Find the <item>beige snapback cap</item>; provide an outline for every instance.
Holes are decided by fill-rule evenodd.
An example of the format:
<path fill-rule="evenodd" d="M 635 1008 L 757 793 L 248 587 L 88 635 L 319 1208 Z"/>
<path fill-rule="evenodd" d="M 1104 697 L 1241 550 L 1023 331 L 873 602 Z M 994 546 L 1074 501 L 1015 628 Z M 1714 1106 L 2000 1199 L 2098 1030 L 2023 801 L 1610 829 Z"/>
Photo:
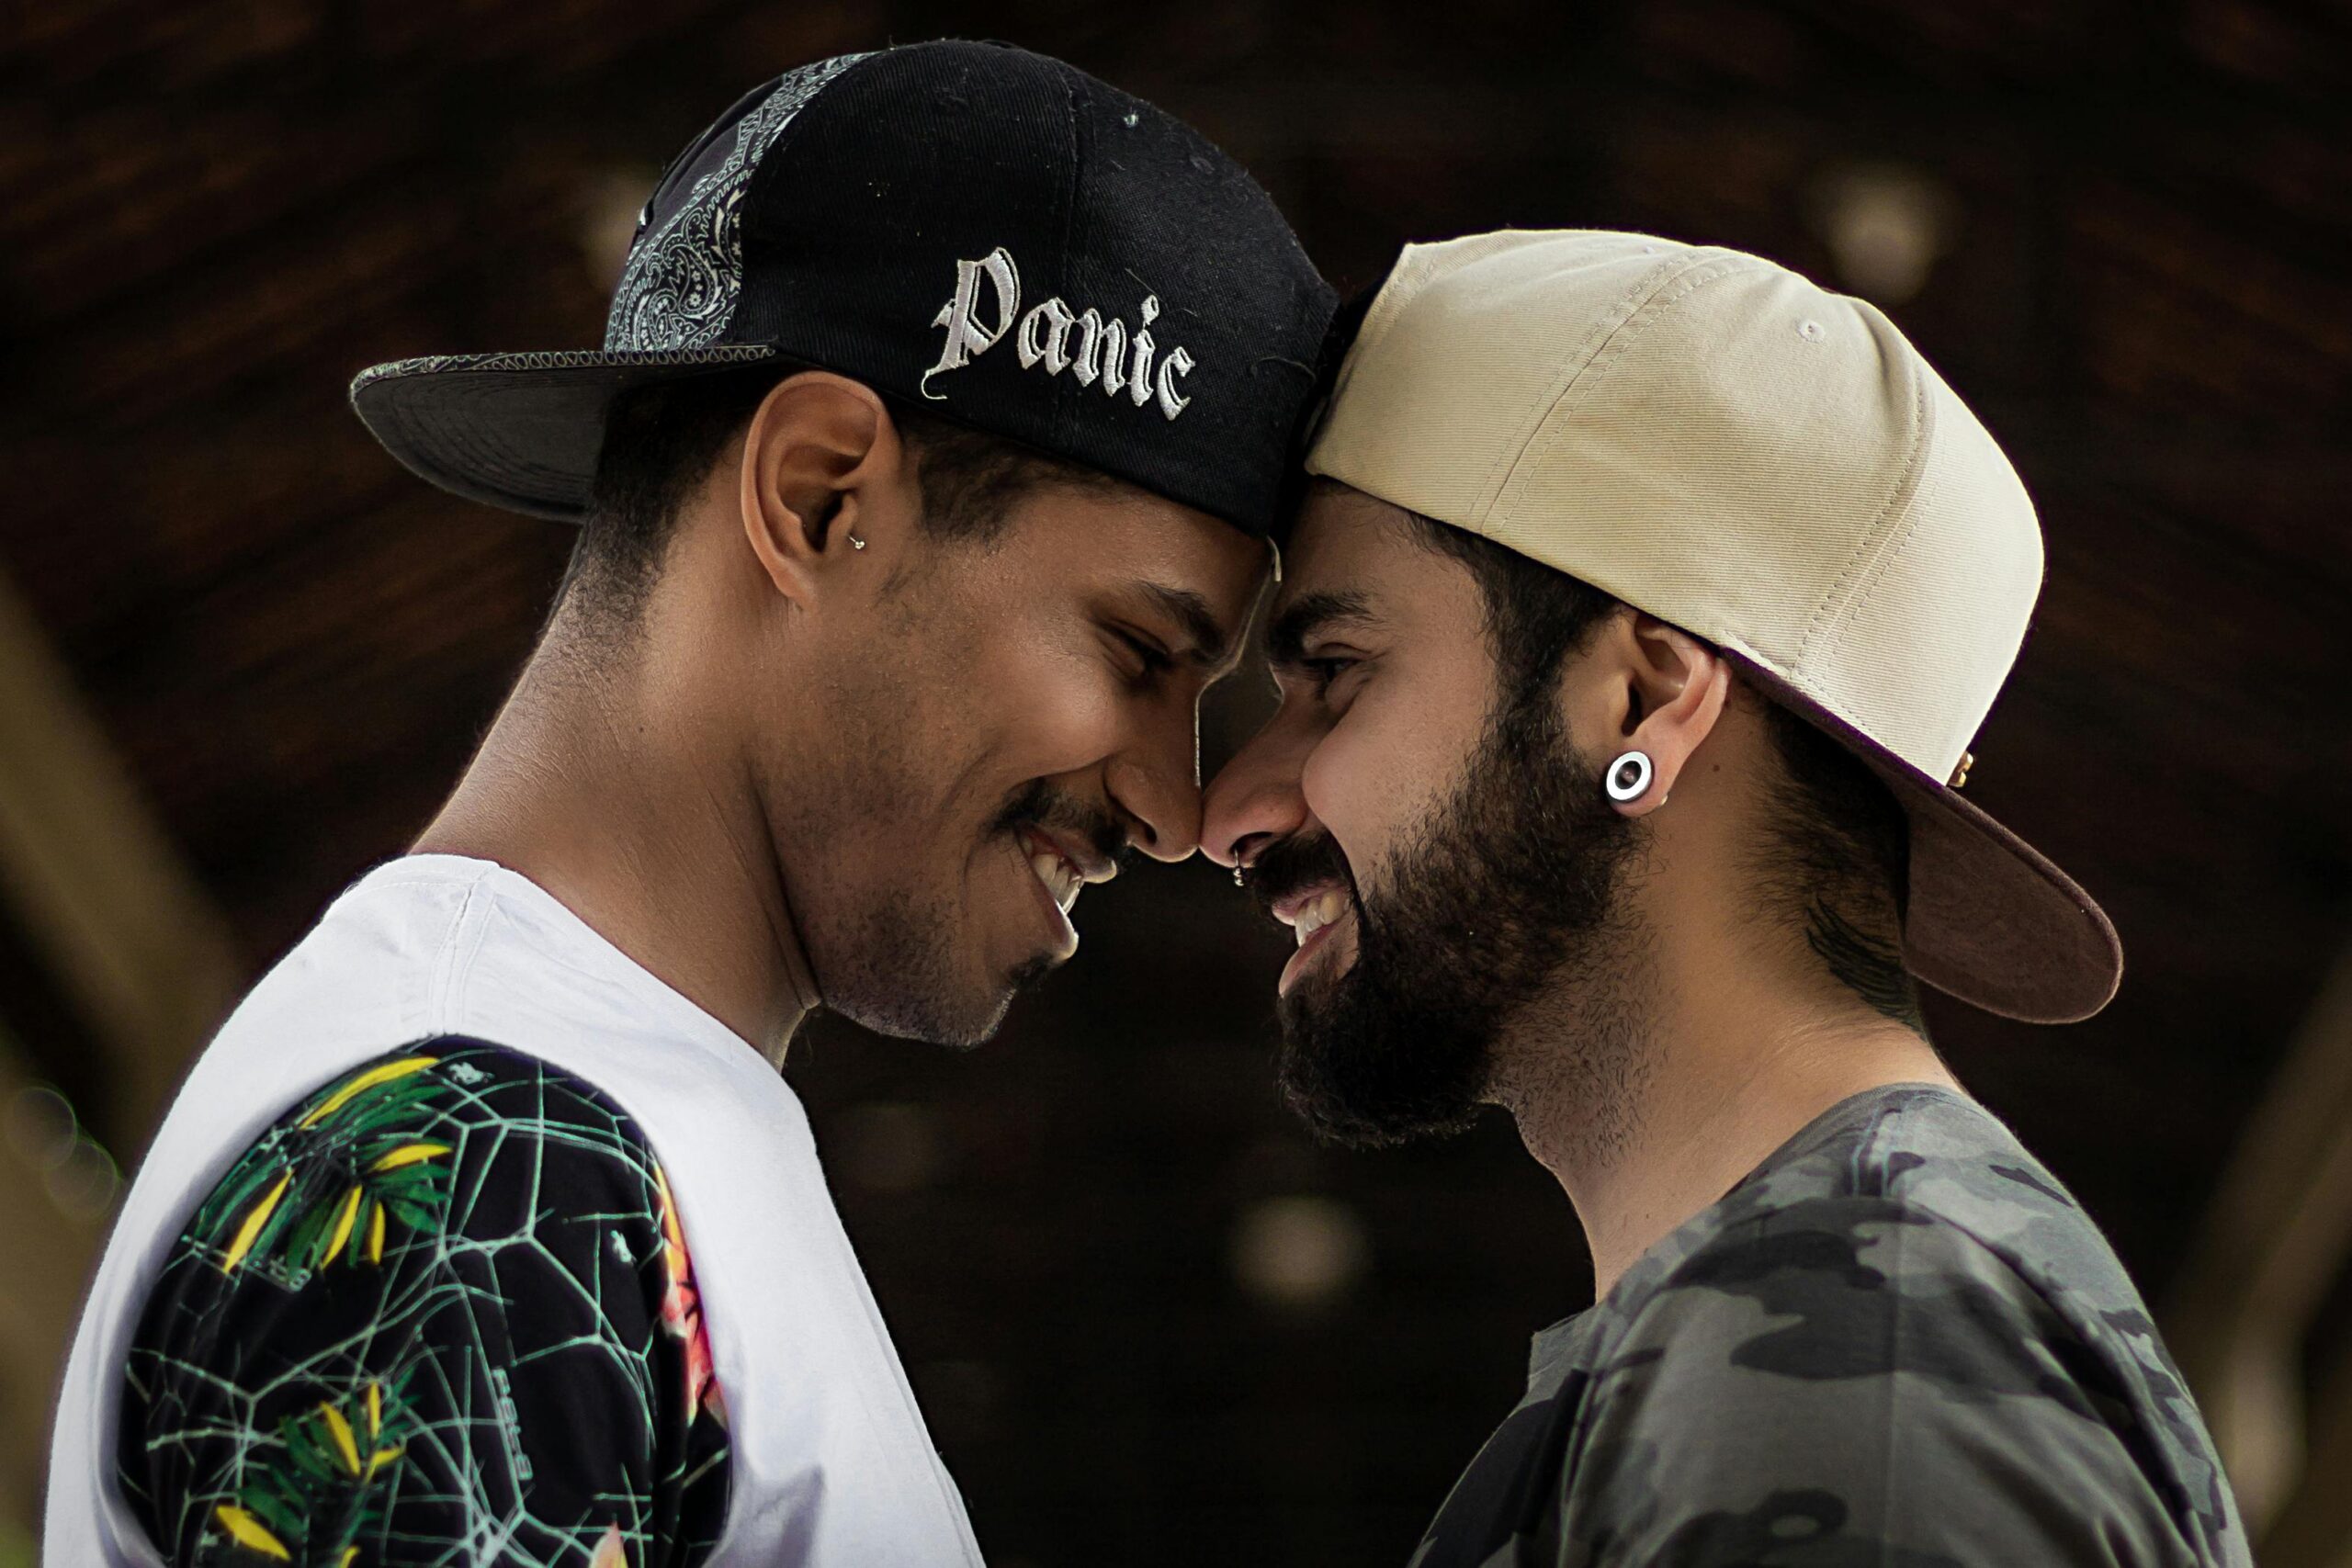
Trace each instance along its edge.
<path fill-rule="evenodd" d="M 1920 980 L 1990 1011 L 2028 1021 L 2073 1022 L 2103 1008 L 2120 981 L 2121 947 L 2105 914 L 2063 871 L 1958 794 L 1970 744 L 2015 660 L 2040 587 L 2043 553 L 2032 502 L 1989 433 L 1881 311 L 1752 254 L 1605 231 L 1505 231 L 1406 248 L 1348 352 L 1306 464 L 1309 471 L 1521 551 L 1716 646 L 1762 691 L 1838 739 L 1887 782 L 1911 818 L 1905 963 Z"/>

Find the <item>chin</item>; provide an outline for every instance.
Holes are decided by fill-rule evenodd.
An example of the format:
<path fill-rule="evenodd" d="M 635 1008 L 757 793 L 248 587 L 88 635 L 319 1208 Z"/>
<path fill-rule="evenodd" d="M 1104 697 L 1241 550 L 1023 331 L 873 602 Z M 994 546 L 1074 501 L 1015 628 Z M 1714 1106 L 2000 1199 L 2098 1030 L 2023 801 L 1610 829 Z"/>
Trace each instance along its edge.
<path fill-rule="evenodd" d="M 1464 1020 L 1449 1009 L 1417 1009 L 1352 966 L 1340 974 L 1305 976 L 1276 1006 L 1282 1034 L 1276 1066 L 1277 1088 L 1289 1109 L 1324 1143 L 1351 1148 L 1383 1148 L 1457 1135 L 1474 1126 L 1487 1100 L 1492 1032 L 1483 1020 Z"/>
<path fill-rule="evenodd" d="M 876 1034 L 961 1049 L 974 1048 L 990 1040 L 1000 1030 L 1016 994 L 1035 985 L 1058 966 L 1055 960 L 1040 954 L 991 979 L 977 974 L 961 983 L 916 985 L 903 972 L 896 977 L 868 971 L 845 991 L 824 988 L 827 1009 Z"/>
<path fill-rule="evenodd" d="M 983 992 L 959 987 L 952 992 L 896 988 L 880 995 L 843 998 L 828 997 L 827 1005 L 833 1011 L 876 1034 L 956 1048 L 975 1047 L 994 1036 L 1010 1007 L 1011 992 L 999 986 Z"/>

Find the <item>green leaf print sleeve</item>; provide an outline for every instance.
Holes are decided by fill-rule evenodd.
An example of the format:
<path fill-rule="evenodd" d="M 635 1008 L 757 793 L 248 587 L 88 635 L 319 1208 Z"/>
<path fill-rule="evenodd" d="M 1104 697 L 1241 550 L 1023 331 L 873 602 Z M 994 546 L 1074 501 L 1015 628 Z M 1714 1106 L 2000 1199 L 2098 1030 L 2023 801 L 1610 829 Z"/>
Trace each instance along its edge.
<path fill-rule="evenodd" d="M 530 1056 L 471 1041 L 443 1037 L 364 1065 L 290 1111 L 237 1160 L 177 1241 L 143 1309 L 125 1372 L 118 1467 L 124 1495 L 167 1561 L 179 1564 L 300 1564 L 338 1568 L 492 1562 L 527 1568 L 689 1565 L 707 1560 L 724 1523 L 729 1473 L 724 1406 L 712 1372 L 684 1234 L 658 1161 L 633 1122 L 593 1087 Z"/>

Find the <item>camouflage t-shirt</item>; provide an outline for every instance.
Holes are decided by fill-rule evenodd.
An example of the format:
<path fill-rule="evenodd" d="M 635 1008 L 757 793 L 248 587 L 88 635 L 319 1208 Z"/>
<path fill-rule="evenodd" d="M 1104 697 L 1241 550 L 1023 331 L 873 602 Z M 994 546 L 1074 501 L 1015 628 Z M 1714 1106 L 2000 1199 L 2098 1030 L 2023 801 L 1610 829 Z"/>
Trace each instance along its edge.
<path fill-rule="evenodd" d="M 1413 1568 L 1797 1565 L 1817 1568 L 1978 1568 L 2107 1564 L 2141 1568 L 2251 1563 L 2245 1535 L 2204 1425 L 2132 1283 L 2094 1223 L 1999 1122 L 1961 1094 L 1908 1084 L 1850 1098 L 1806 1127 L 1730 1193 L 1648 1251 L 1598 1305 L 1536 1337 L 1527 1395 L 1457 1482 L 1413 1560 Z"/>

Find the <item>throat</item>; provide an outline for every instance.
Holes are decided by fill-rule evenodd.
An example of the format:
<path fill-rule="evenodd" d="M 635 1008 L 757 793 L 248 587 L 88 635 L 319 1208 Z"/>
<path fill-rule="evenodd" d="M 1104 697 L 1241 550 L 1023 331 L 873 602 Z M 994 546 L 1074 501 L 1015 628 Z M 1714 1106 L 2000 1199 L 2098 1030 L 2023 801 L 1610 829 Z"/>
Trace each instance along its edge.
<path fill-rule="evenodd" d="M 529 878 L 627 955 L 780 1066 L 787 1043 L 817 999 L 785 896 L 781 874 L 751 780 L 708 777 L 708 762 L 653 713 L 636 714 L 628 694 L 570 678 L 548 680 L 540 650 L 447 802 L 411 848 L 413 852 L 450 852 L 492 861 Z"/>
<path fill-rule="evenodd" d="M 1498 1053 L 1493 1099 L 1512 1111 L 1529 1152 L 1554 1174 L 1577 1212 L 1590 1250 L 1598 1298 L 1665 1236 L 1717 1201 L 1815 1118 L 1856 1094 L 1898 1083 L 1931 1083 L 1959 1091 L 1958 1083 L 1920 1033 L 1858 1004 L 1827 1012 L 1807 1000 L 1736 997 L 1737 984 L 1716 975 L 1704 988 L 1659 985 L 1649 1006 L 1594 1006 L 1589 988 L 1570 1032 L 1567 1014 L 1555 1012 Z"/>

